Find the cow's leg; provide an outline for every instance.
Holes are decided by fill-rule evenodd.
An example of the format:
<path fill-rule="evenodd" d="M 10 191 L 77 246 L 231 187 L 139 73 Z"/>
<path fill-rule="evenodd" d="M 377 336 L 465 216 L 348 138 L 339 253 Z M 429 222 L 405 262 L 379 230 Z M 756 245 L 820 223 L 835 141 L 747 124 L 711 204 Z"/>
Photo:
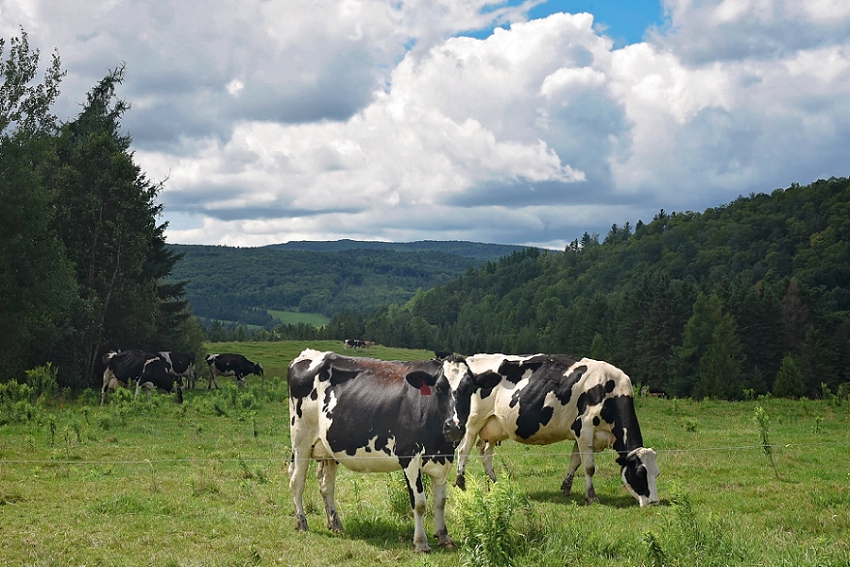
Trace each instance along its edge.
<path fill-rule="evenodd" d="M 412 509 L 413 509 L 415 526 L 414 533 L 414 544 L 416 552 L 429 553 L 431 549 L 428 543 L 424 528 L 424 514 L 426 507 L 426 499 L 422 480 L 421 461 L 420 457 L 411 461 L 404 470 L 410 496 Z"/>
<path fill-rule="evenodd" d="M 295 507 L 296 523 L 296 529 L 299 531 L 307 531 L 308 527 L 307 520 L 303 505 L 303 495 L 306 483 L 306 478 L 309 465 L 309 451 L 302 451 L 297 449 L 293 442 L 293 452 L 289 467 L 290 480 L 289 485 Z"/>
<path fill-rule="evenodd" d="M 456 547 L 454 541 L 449 537 L 445 519 L 445 506 L 447 498 L 447 489 L 446 484 L 447 478 L 447 474 L 440 476 L 431 476 L 432 480 L 432 491 L 434 498 L 434 508 L 435 536 L 438 540 L 439 546 L 451 549 Z"/>
<path fill-rule="evenodd" d="M 479 429 L 467 427 L 466 434 L 458 446 L 457 471 L 455 485 L 462 490 L 465 490 L 465 470 L 469 455 L 477 438 Z"/>
<path fill-rule="evenodd" d="M 135 396 L 138 397 L 140 392 L 140 388 L 143 387 L 147 390 L 147 401 L 150 402 L 151 400 L 151 390 L 156 387 L 150 382 L 141 383 L 141 378 L 137 382 L 136 393 L 135 391 Z"/>
<path fill-rule="evenodd" d="M 564 496 L 568 496 L 570 495 L 574 477 L 576 471 L 582 463 L 581 453 L 579 449 L 578 443 L 577 441 L 574 445 L 567 474 L 561 486 L 561 490 Z"/>
<path fill-rule="evenodd" d="M 337 462 L 333 459 L 324 459 L 319 462 L 317 473 L 320 494 L 322 495 L 324 501 L 327 518 L 327 523 L 328 529 L 336 533 L 340 533 L 344 531 L 337 511 L 335 507 L 334 496 L 335 480 L 338 468 Z"/>
<path fill-rule="evenodd" d="M 478 446 L 481 457 L 484 470 L 487 475 L 493 482 L 497 481 L 493 463 L 493 458 L 495 447 L 497 443 L 483 440 L 479 440 Z"/>
<path fill-rule="evenodd" d="M 580 456 L 585 475 L 586 490 L 585 493 L 585 504 L 599 503 L 593 484 L 592 479 L 595 472 L 595 461 L 592 443 L 582 443 L 581 439 L 577 439 L 576 444 L 580 451 Z"/>
<path fill-rule="evenodd" d="M 104 405 L 105 401 L 106 394 L 108 389 L 114 389 L 117 385 L 117 380 L 114 375 L 111 371 L 107 369 L 104 373 L 102 391 L 101 402 L 101 406 Z"/>
<path fill-rule="evenodd" d="M 219 386 L 217 382 L 217 373 L 215 369 L 215 368 L 214 364 L 211 368 L 211 377 L 209 382 L 208 383 L 208 390 L 212 388 L 213 386 L 217 389 L 219 389 Z"/>

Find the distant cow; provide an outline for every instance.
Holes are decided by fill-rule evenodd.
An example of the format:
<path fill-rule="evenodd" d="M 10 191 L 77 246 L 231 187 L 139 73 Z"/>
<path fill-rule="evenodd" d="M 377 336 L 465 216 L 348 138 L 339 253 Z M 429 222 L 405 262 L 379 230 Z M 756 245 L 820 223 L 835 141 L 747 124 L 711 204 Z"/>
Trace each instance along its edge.
<path fill-rule="evenodd" d="M 195 365 L 196 357 L 195 353 L 181 353 L 169 351 L 162 351 L 158 353 L 170 365 L 172 375 L 181 379 L 183 386 L 193 389 L 196 381 Z"/>
<path fill-rule="evenodd" d="M 454 547 L 445 523 L 446 484 L 453 460 L 454 447 L 452 440 L 461 439 L 462 425 L 457 420 L 451 382 L 456 384 L 469 375 L 469 368 L 461 358 L 443 361 L 389 362 L 366 358 L 358 358 L 307 349 L 290 363 L 288 374 L 292 460 L 289 468 L 290 484 L 296 511 L 296 529 L 308 530 L 302 499 L 310 459 L 318 460 L 319 489 L 324 501 L 329 530 L 340 532 L 344 530 L 334 503 L 334 486 L 338 464 L 358 472 L 377 472 L 404 471 L 415 519 L 414 544 L 417 552 L 430 552 L 423 525 L 423 516 L 426 506 L 422 477 L 424 472 L 431 477 L 434 498 L 435 532 L 440 546 Z"/>
<path fill-rule="evenodd" d="M 136 395 L 138 396 L 141 387 L 148 389 L 148 395 L 152 389 L 162 389 L 170 393 L 175 391 L 175 379 L 171 372 L 170 364 L 158 354 L 150 353 L 139 350 L 118 351 L 105 354 L 102 361 L 106 368 L 103 377 L 101 405 L 105 404 L 105 397 L 108 389 L 114 389 L 119 382 L 129 384 L 136 380 Z M 177 400 L 182 403 L 182 383 L 176 386 Z"/>
<path fill-rule="evenodd" d="M 365 346 L 365 341 L 357 339 L 345 339 L 343 342 L 344 351 L 348 349 L 348 348 L 352 348 L 356 351 Z"/>
<path fill-rule="evenodd" d="M 492 459 L 494 445 L 507 438 L 526 444 L 545 445 L 567 439 L 575 439 L 569 469 L 561 488 L 564 495 L 569 495 L 576 470 L 583 464 L 586 485 L 585 498 L 586 503 L 599 502 L 591 480 L 595 470 L 594 453 L 612 446 L 616 453 L 624 485 L 642 506 L 659 502 L 656 487 L 657 468 L 655 451 L 644 446 L 633 402 L 633 389 L 629 377 L 619 369 L 607 363 L 585 358 L 579 360 L 559 355 L 518 356 L 495 354 L 478 354 L 466 359 L 474 376 L 458 386 L 458 418 L 466 423 L 466 434 L 458 449 L 458 469 L 456 485 L 463 488 L 466 462 L 477 436 L 484 442 L 482 453 L 487 474 L 495 481 Z"/>
<path fill-rule="evenodd" d="M 208 386 L 209 390 L 212 386 L 219 388 L 217 381 L 217 376 L 236 376 L 237 386 L 247 387 L 246 375 L 251 374 L 258 376 L 263 376 L 263 368 L 261 364 L 251 362 L 247 358 L 240 354 L 234 354 L 227 353 L 223 354 L 210 354 L 205 358 L 209 366 L 211 376 Z"/>

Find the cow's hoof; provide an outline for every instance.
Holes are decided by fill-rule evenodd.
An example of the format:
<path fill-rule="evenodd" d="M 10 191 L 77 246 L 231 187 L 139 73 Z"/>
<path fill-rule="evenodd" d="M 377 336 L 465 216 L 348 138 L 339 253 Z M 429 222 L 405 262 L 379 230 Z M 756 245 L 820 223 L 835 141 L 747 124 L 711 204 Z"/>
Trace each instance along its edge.
<path fill-rule="evenodd" d="M 296 531 L 307 531 L 308 529 L 306 515 L 302 514 L 298 514 L 296 518 Z"/>
<path fill-rule="evenodd" d="M 586 496 L 585 499 L 585 504 L 587 505 L 598 504 L 599 500 L 597 496 L 593 495 L 594 496 Z"/>
<path fill-rule="evenodd" d="M 573 481 L 573 477 L 569 476 L 563 482 L 561 486 L 561 490 L 562 494 L 566 497 L 570 497 Z"/>
<path fill-rule="evenodd" d="M 453 540 L 446 534 L 435 534 L 435 537 L 437 537 L 439 546 L 445 549 L 455 549 L 458 547 Z"/>
<path fill-rule="evenodd" d="M 457 476 L 454 485 L 461 490 L 466 491 L 465 476 L 463 474 Z"/>
<path fill-rule="evenodd" d="M 338 534 L 343 533 L 344 529 L 338 515 L 334 514 L 334 515 L 328 518 L 328 529 L 333 532 Z"/>
<path fill-rule="evenodd" d="M 431 549 L 429 545 L 427 543 L 423 544 L 416 544 L 415 548 L 415 552 L 418 553 L 431 553 Z"/>

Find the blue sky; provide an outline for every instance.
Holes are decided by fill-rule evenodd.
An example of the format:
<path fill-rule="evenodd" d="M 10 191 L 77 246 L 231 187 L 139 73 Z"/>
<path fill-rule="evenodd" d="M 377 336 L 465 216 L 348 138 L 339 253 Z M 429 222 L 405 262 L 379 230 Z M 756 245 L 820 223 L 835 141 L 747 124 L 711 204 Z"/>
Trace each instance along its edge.
<path fill-rule="evenodd" d="M 87 0 L 0 0 L 0 37 L 12 38 L 22 26 L 45 59 L 55 48 L 67 72 L 55 114 L 73 119 L 88 90 L 116 65 L 126 62 L 126 80 L 117 93 L 132 106 L 122 124 L 133 139 L 134 158 L 150 179 L 165 181 L 161 197 L 170 242 L 256 246 L 298 240 L 464 240 L 561 248 L 586 232 L 605 234 L 613 224 L 647 222 L 659 211 L 701 211 L 747 195 L 850 173 L 850 3 L 845 0 L 711 0 L 615 1 L 387 0 L 207 0 L 201 12 L 182 0 L 91 2 Z"/>
<path fill-rule="evenodd" d="M 571 13 L 586 12 L 593 14 L 597 28 L 605 28 L 605 34 L 615 41 L 615 46 L 618 47 L 642 41 L 645 30 L 651 26 L 664 27 L 663 8 L 658 0 L 590 0 L 548 0 L 540 3 L 527 12 L 529 19 L 542 18 L 558 12 L 567 12 Z M 464 35 L 483 39 L 492 33 L 493 26 L 478 30 L 465 32 Z M 518 6 L 522 4 L 522 0 L 514 0 L 503 5 Z"/>

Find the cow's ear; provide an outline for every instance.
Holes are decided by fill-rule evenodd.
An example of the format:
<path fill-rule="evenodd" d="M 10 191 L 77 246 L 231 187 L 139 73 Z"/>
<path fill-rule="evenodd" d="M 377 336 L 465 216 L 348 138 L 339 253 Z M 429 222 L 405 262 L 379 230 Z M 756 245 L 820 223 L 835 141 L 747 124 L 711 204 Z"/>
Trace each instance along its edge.
<path fill-rule="evenodd" d="M 437 380 L 436 377 L 426 372 L 416 371 L 406 374 L 405 379 L 410 385 L 419 390 L 422 395 L 431 395 L 431 386 L 435 385 Z"/>
<path fill-rule="evenodd" d="M 494 372 L 488 371 L 475 376 L 474 382 L 480 389 L 491 389 L 498 385 L 502 381 L 502 376 Z"/>

